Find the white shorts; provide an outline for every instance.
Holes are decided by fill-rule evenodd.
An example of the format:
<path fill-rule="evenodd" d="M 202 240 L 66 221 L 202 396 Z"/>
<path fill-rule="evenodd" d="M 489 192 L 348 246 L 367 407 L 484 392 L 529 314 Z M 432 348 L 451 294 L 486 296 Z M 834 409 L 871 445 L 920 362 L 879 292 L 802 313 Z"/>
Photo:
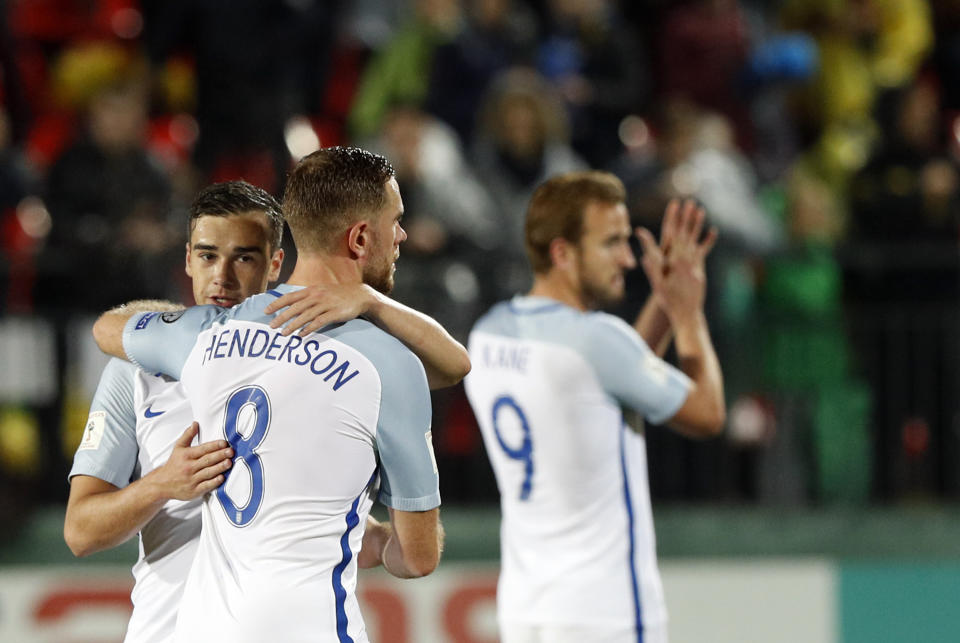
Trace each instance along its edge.
<path fill-rule="evenodd" d="M 501 643 L 661 643 L 668 643 L 668 638 L 666 625 L 645 629 L 640 638 L 635 627 L 628 628 L 605 626 L 551 625 L 538 625 L 514 622 L 500 624 Z"/>

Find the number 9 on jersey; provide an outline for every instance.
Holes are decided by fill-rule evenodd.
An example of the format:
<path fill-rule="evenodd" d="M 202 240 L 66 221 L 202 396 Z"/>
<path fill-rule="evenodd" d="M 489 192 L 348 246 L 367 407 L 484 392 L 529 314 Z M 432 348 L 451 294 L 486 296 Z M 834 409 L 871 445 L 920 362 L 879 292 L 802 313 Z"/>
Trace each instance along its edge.
<path fill-rule="evenodd" d="M 500 447 L 509 458 L 520 461 L 524 463 L 524 476 L 520 491 L 519 500 L 524 501 L 529 498 L 532 488 L 532 480 L 534 468 L 532 454 L 533 450 L 528 421 L 524 412 L 512 397 L 503 394 L 495 400 L 492 410 L 492 423 L 494 432 Z M 512 447 L 505 441 L 501 431 L 501 416 L 505 413 L 513 413 L 519 422 L 522 433 L 522 442 L 519 448 Z"/>

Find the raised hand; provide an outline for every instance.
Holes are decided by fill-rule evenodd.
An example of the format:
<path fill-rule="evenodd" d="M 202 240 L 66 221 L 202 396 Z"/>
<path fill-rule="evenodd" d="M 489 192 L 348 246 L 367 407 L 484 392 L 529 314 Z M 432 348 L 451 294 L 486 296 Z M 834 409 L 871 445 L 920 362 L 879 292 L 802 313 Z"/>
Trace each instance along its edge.
<path fill-rule="evenodd" d="M 149 474 L 155 484 L 161 485 L 166 497 L 179 500 L 191 500 L 217 488 L 225 479 L 224 473 L 232 464 L 233 450 L 225 440 L 215 440 L 194 446 L 190 446 L 198 433 L 199 427 L 198 422 L 193 422 L 177 440 L 171 455 L 166 463 Z"/>
<path fill-rule="evenodd" d="M 659 246 L 650 231 L 639 227 L 636 233 L 643 249 L 642 266 L 651 284 L 652 291 L 665 312 L 672 318 L 676 315 L 690 314 L 702 310 L 706 287 L 705 260 L 717 240 L 717 229 L 711 228 L 703 235 L 705 211 L 692 200 L 671 200 L 665 212 Z"/>
<path fill-rule="evenodd" d="M 376 292 L 370 287 L 364 284 L 349 284 L 345 285 L 310 286 L 284 295 L 272 302 L 264 311 L 268 314 L 283 310 L 271 321 L 270 327 L 275 328 L 283 327 L 282 334 L 286 336 L 299 329 L 299 335 L 304 336 L 330 324 L 350 320 L 366 312 L 376 299 Z"/>

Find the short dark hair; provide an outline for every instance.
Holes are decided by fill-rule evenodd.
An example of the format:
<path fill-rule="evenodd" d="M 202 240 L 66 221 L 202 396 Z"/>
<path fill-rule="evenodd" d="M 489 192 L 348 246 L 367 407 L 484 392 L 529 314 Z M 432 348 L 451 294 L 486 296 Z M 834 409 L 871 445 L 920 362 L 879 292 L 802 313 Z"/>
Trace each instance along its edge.
<path fill-rule="evenodd" d="M 395 175 L 394 167 L 384 157 L 356 147 L 330 147 L 321 149 L 303 158 L 291 172 L 288 178 L 283 200 L 283 208 L 298 250 L 303 251 L 330 249 L 335 242 L 338 234 L 364 215 L 379 211 L 386 202 L 385 183 Z"/>
<path fill-rule="evenodd" d="M 226 216 L 237 215 L 249 212 L 264 212 L 270 225 L 270 246 L 273 251 L 281 247 L 284 217 L 279 202 L 266 191 L 243 180 L 235 180 L 211 184 L 200 191 L 191 204 L 188 228 L 188 238 L 192 233 L 198 218 L 205 216 Z"/>
<path fill-rule="evenodd" d="M 537 188 L 529 204 L 525 226 L 525 243 L 528 257 L 534 272 L 540 274 L 548 272 L 552 266 L 549 248 L 552 241 L 558 237 L 573 243 L 579 242 L 583 232 L 584 217 L 587 206 L 592 202 L 611 204 L 624 203 L 627 193 L 620 179 L 611 173 L 599 171 L 582 171 L 563 174 L 549 179 Z"/>

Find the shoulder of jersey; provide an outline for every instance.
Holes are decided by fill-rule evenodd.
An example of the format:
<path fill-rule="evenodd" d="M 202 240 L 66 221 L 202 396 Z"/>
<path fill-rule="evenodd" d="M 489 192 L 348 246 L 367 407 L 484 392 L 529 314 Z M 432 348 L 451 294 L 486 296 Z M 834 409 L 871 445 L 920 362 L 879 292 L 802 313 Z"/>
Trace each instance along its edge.
<path fill-rule="evenodd" d="M 325 334 L 350 345 L 356 342 L 360 344 L 373 343 L 381 344 L 390 349 L 413 353 L 406 345 L 395 337 L 366 319 L 359 317 L 337 325 L 325 330 Z"/>
<path fill-rule="evenodd" d="M 509 301 L 502 301 L 495 304 L 491 307 L 478 318 L 475 324 L 479 325 L 492 319 L 495 319 L 505 314 L 510 312 Z"/>
<path fill-rule="evenodd" d="M 579 328 L 579 335 L 591 346 L 603 346 L 609 349 L 616 346 L 621 347 L 632 344 L 638 341 L 642 341 L 634 328 L 621 318 L 611 314 L 595 310 L 582 316 L 582 323 Z"/>
<path fill-rule="evenodd" d="M 274 295 L 267 293 L 261 293 L 249 297 L 239 304 L 228 309 L 223 309 L 217 319 L 221 321 L 225 321 L 229 319 L 235 319 L 239 321 L 247 321 L 264 323 L 268 323 L 273 317 L 264 313 L 264 310 L 269 303 L 275 299 Z"/>
<path fill-rule="evenodd" d="M 595 324 L 615 328 L 619 330 L 630 329 L 629 324 L 621 318 L 606 312 L 600 311 L 591 311 L 583 314 L 584 321 L 590 324 Z"/>
<path fill-rule="evenodd" d="M 385 373 L 390 372 L 402 378 L 413 375 L 416 371 L 423 372 L 422 362 L 409 348 L 398 339 L 365 319 L 357 318 L 323 331 L 323 334 L 348 346 L 363 355 L 383 377 Z"/>

